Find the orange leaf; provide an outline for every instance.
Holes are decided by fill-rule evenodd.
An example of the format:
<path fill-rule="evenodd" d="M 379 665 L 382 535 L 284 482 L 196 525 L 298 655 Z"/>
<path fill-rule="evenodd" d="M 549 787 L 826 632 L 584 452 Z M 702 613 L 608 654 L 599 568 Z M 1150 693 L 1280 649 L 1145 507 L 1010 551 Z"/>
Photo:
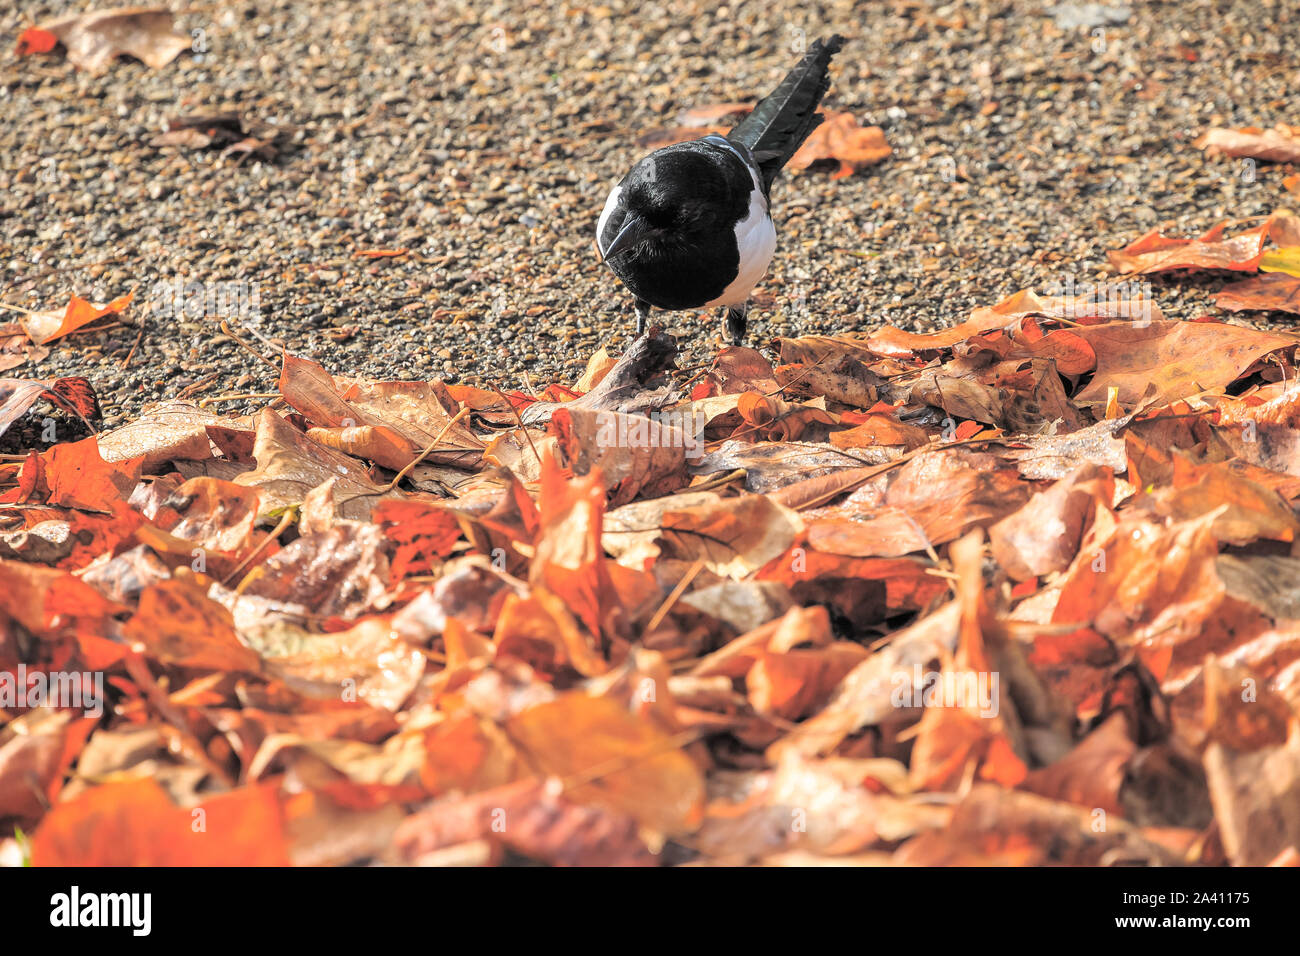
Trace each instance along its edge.
<path fill-rule="evenodd" d="M 791 169 L 803 169 L 820 160 L 837 160 L 840 165 L 832 178 L 843 178 L 886 159 L 893 152 L 879 126 L 861 127 L 852 111 L 829 112 L 787 164 Z"/>
<path fill-rule="evenodd" d="M 71 333 L 91 322 L 106 315 L 122 312 L 133 300 L 133 293 L 128 293 L 103 306 L 97 306 L 73 294 L 61 317 L 57 312 L 32 312 L 20 316 L 19 322 L 35 344 L 42 345 Z"/>
<path fill-rule="evenodd" d="M 258 672 L 262 663 L 257 654 L 238 639 L 229 610 L 206 597 L 205 589 L 189 578 L 176 578 L 150 585 L 141 593 L 138 611 L 125 626 L 123 633 L 129 640 L 143 644 L 148 655 L 161 662 L 187 667 L 248 672 Z"/>
<path fill-rule="evenodd" d="M 248 786 L 211 797 L 192 809 L 176 806 L 157 783 L 148 778 L 124 782 L 106 783 L 50 810 L 33 836 L 31 846 L 33 864 L 40 866 L 285 866 L 289 863 L 282 827 L 282 814 L 274 787 Z"/>

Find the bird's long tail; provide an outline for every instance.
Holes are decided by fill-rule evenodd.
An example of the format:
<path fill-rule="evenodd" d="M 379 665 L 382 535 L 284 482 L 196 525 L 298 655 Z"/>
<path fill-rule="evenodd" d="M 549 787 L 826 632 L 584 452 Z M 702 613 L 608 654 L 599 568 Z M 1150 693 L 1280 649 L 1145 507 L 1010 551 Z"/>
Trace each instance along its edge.
<path fill-rule="evenodd" d="M 842 48 L 844 41 L 840 35 L 834 35 L 827 40 L 817 40 L 800 62 L 773 92 L 759 102 L 753 111 L 726 135 L 728 140 L 745 146 L 752 152 L 763 174 L 765 188 L 769 188 L 778 173 L 822 120 L 822 114 L 815 111 L 830 85 L 828 68 L 832 56 Z"/>

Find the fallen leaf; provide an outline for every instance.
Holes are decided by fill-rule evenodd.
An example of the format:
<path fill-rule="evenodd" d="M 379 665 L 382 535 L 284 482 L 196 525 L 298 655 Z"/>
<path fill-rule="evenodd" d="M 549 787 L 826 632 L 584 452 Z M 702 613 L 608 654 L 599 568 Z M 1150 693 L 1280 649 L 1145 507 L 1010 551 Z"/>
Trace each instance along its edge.
<path fill-rule="evenodd" d="M 1261 225 L 1224 239 L 1227 223 L 1214 227 L 1198 239 L 1183 239 L 1167 237 L 1154 229 L 1122 250 L 1108 252 L 1110 263 L 1122 274 L 1148 274 L 1176 269 L 1205 270 L 1256 271 L 1271 224 L 1267 221 Z"/>
<path fill-rule="evenodd" d="M 1215 305 L 1230 311 L 1257 310 L 1266 311 L 1281 311 L 1300 314 L 1300 277 L 1278 272 L 1277 274 L 1262 274 L 1224 287 L 1215 297 Z"/>
<path fill-rule="evenodd" d="M 671 739 L 648 722 L 638 719 L 612 700 L 570 691 L 552 701 L 527 708 L 505 723 L 505 731 L 541 772 L 565 780 L 565 793 L 577 803 L 592 804 L 632 816 L 644 827 L 663 836 L 683 835 L 698 826 L 703 813 L 704 781 L 699 769 Z"/>
<path fill-rule="evenodd" d="M 1209 152 L 1217 152 L 1230 157 L 1247 157 L 1280 163 L 1300 162 L 1300 127 L 1279 124 L 1268 130 L 1252 127 L 1236 129 L 1212 128 L 1195 140 L 1193 145 Z"/>
<path fill-rule="evenodd" d="M 848 111 L 828 113 L 786 165 L 792 169 L 804 169 L 820 160 L 833 160 L 839 163 L 839 169 L 831 176 L 836 179 L 843 178 L 886 159 L 893 153 L 880 126 L 861 127 L 853 113 Z"/>
<path fill-rule="evenodd" d="M 69 15 L 24 31 L 19 41 L 18 55 L 52 52 L 59 43 L 65 47 L 68 62 L 91 73 L 101 73 L 115 57 L 126 55 L 140 60 L 153 69 L 160 69 L 191 47 L 191 38 L 174 33 L 173 14 L 165 8 L 138 7 Z"/>
<path fill-rule="evenodd" d="M 106 315 L 122 313 L 133 299 L 133 293 L 128 293 L 103 306 L 97 306 L 74 294 L 63 312 L 53 311 L 23 313 L 18 320 L 34 344 L 40 346 L 69 334 Z"/>
<path fill-rule="evenodd" d="M 196 808 L 177 807 L 153 779 L 106 783 L 50 810 L 32 837 L 32 861 L 35 866 L 286 866 L 288 862 L 281 811 L 274 787 L 247 786 L 205 798 Z M 195 827 L 201 809 L 203 826 Z"/>

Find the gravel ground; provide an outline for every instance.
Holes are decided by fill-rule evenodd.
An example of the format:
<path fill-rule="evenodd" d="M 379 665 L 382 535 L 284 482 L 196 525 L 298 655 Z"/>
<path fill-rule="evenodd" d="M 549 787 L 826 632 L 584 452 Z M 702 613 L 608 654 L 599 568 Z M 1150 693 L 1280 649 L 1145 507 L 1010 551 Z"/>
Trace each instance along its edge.
<path fill-rule="evenodd" d="M 158 71 L 121 59 L 100 77 L 78 72 L 58 57 L 0 55 L 0 300 L 32 308 L 61 308 L 72 291 L 103 302 L 136 286 L 142 302 L 161 279 L 240 284 L 261 299 L 253 331 L 341 374 L 522 386 L 572 380 L 598 346 L 623 347 L 631 331 L 630 298 L 596 260 L 592 233 L 607 190 L 643 152 L 635 140 L 687 107 L 764 95 L 794 62 L 799 41 L 839 31 L 851 40 L 837 60 L 828 105 L 884 127 L 896 155 L 855 177 L 834 182 L 822 168 L 782 178 L 773 196 L 780 248 L 750 321 L 753 338 L 871 328 L 885 321 L 921 330 L 952 323 L 1016 290 L 1071 275 L 1079 282 L 1104 274 L 1105 254 L 1165 220 L 1187 234 L 1286 205 L 1281 168 L 1207 159 L 1190 143 L 1204 128 L 1296 122 L 1293 91 L 1300 86 L 1300 14 L 1292 0 L 1130 2 L 1127 21 L 1095 35 L 1088 27 L 1058 28 L 1043 2 L 744 4 L 610 2 L 606 5 L 320 0 L 263 0 L 192 7 L 177 22 L 207 47 Z M 98 389 L 110 427 L 188 386 L 205 396 L 272 389 L 275 373 L 221 333 L 218 316 L 147 316 L 133 305 L 122 322 L 55 342 L 49 357 L 2 374 L 19 377 L 88 376 Z M 150 145 L 169 115 L 231 107 L 287 130 L 275 160 Z M 1153 283 L 1157 301 L 1169 317 L 1197 317 L 1221 281 Z M 23 26 L 84 5 L 44 2 L 0 9 L 0 37 L 9 51 Z M 718 343 L 716 315 L 668 315 L 669 329 L 687 334 L 685 365 Z M 410 248 L 396 259 L 356 259 L 357 249 Z"/>

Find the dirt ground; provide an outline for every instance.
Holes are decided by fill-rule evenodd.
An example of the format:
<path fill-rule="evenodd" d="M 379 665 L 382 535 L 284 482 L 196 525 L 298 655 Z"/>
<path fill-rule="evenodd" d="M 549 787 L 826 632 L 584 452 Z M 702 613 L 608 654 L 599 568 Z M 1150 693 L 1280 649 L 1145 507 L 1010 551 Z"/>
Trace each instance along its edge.
<path fill-rule="evenodd" d="M 608 189 L 644 151 L 636 140 L 692 106 L 757 98 L 776 84 L 808 40 L 837 31 L 847 37 L 826 105 L 883 127 L 895 153 L 887 162 L 840 181 L 818 168 L 782 178 L 773 194 L 780 246 L 750 322 L 756 343 L 781 335 L 868 329 L 887 322 L 921 330 L 951 323 L 1021 288 L 1106 275 L 1105 254 L 1164 221 L 1184 235 L 1288 205 L 1280 168 L 1206 157 L 1191 143 L 1206 127 L 1294 123 L 1300 12 L 1291 0 L 1106 3 L 1110 15 L 1035 1 L 764 3 L 618 2 L 594 6 L 525 2 L 265 0 L 192 6 L 176 22 L 198 48 L 158 71 L 124 59 L 94 77 L 55 56 L 13 56 L 20 30 L 83 3 L 4 4 L 0 25 L 0 302 L 30 308 L 61 308 L 73 292 L 102 302 L 135 288 L 138 299 L 119 322 L 55 342 L 49 356 L 3 374 L 27 378 L 86 375 L 99 391 L 108 428 L 188 386 L 203 397 L 271 389 L 275 373 L 220 331 L 221 315 L 147 314 L 141 303 L 177 279 L 233 292 L 244 336 L 271 357 L 280 343 L 340 374 L 520 386 L 573 380 L 597 347 L 623 348 L 631 331 L 630 298 L 596 259 L 592 232 Z M 228 109 L 283 129 L 274 159 L 151 144 L 170 116 Z M 1212 312 L 1208 294 L 1221 282 L 1154 281 L 1154 297 L 1169 318 Z M 716 316 L 679 313 L 666 318 L 699 351 L 718 336 Z M 395 259 L 356 258 L 357 250 L 409 248 Z M 1256 314 L 1233 321 L 1287 321 Z"/>

